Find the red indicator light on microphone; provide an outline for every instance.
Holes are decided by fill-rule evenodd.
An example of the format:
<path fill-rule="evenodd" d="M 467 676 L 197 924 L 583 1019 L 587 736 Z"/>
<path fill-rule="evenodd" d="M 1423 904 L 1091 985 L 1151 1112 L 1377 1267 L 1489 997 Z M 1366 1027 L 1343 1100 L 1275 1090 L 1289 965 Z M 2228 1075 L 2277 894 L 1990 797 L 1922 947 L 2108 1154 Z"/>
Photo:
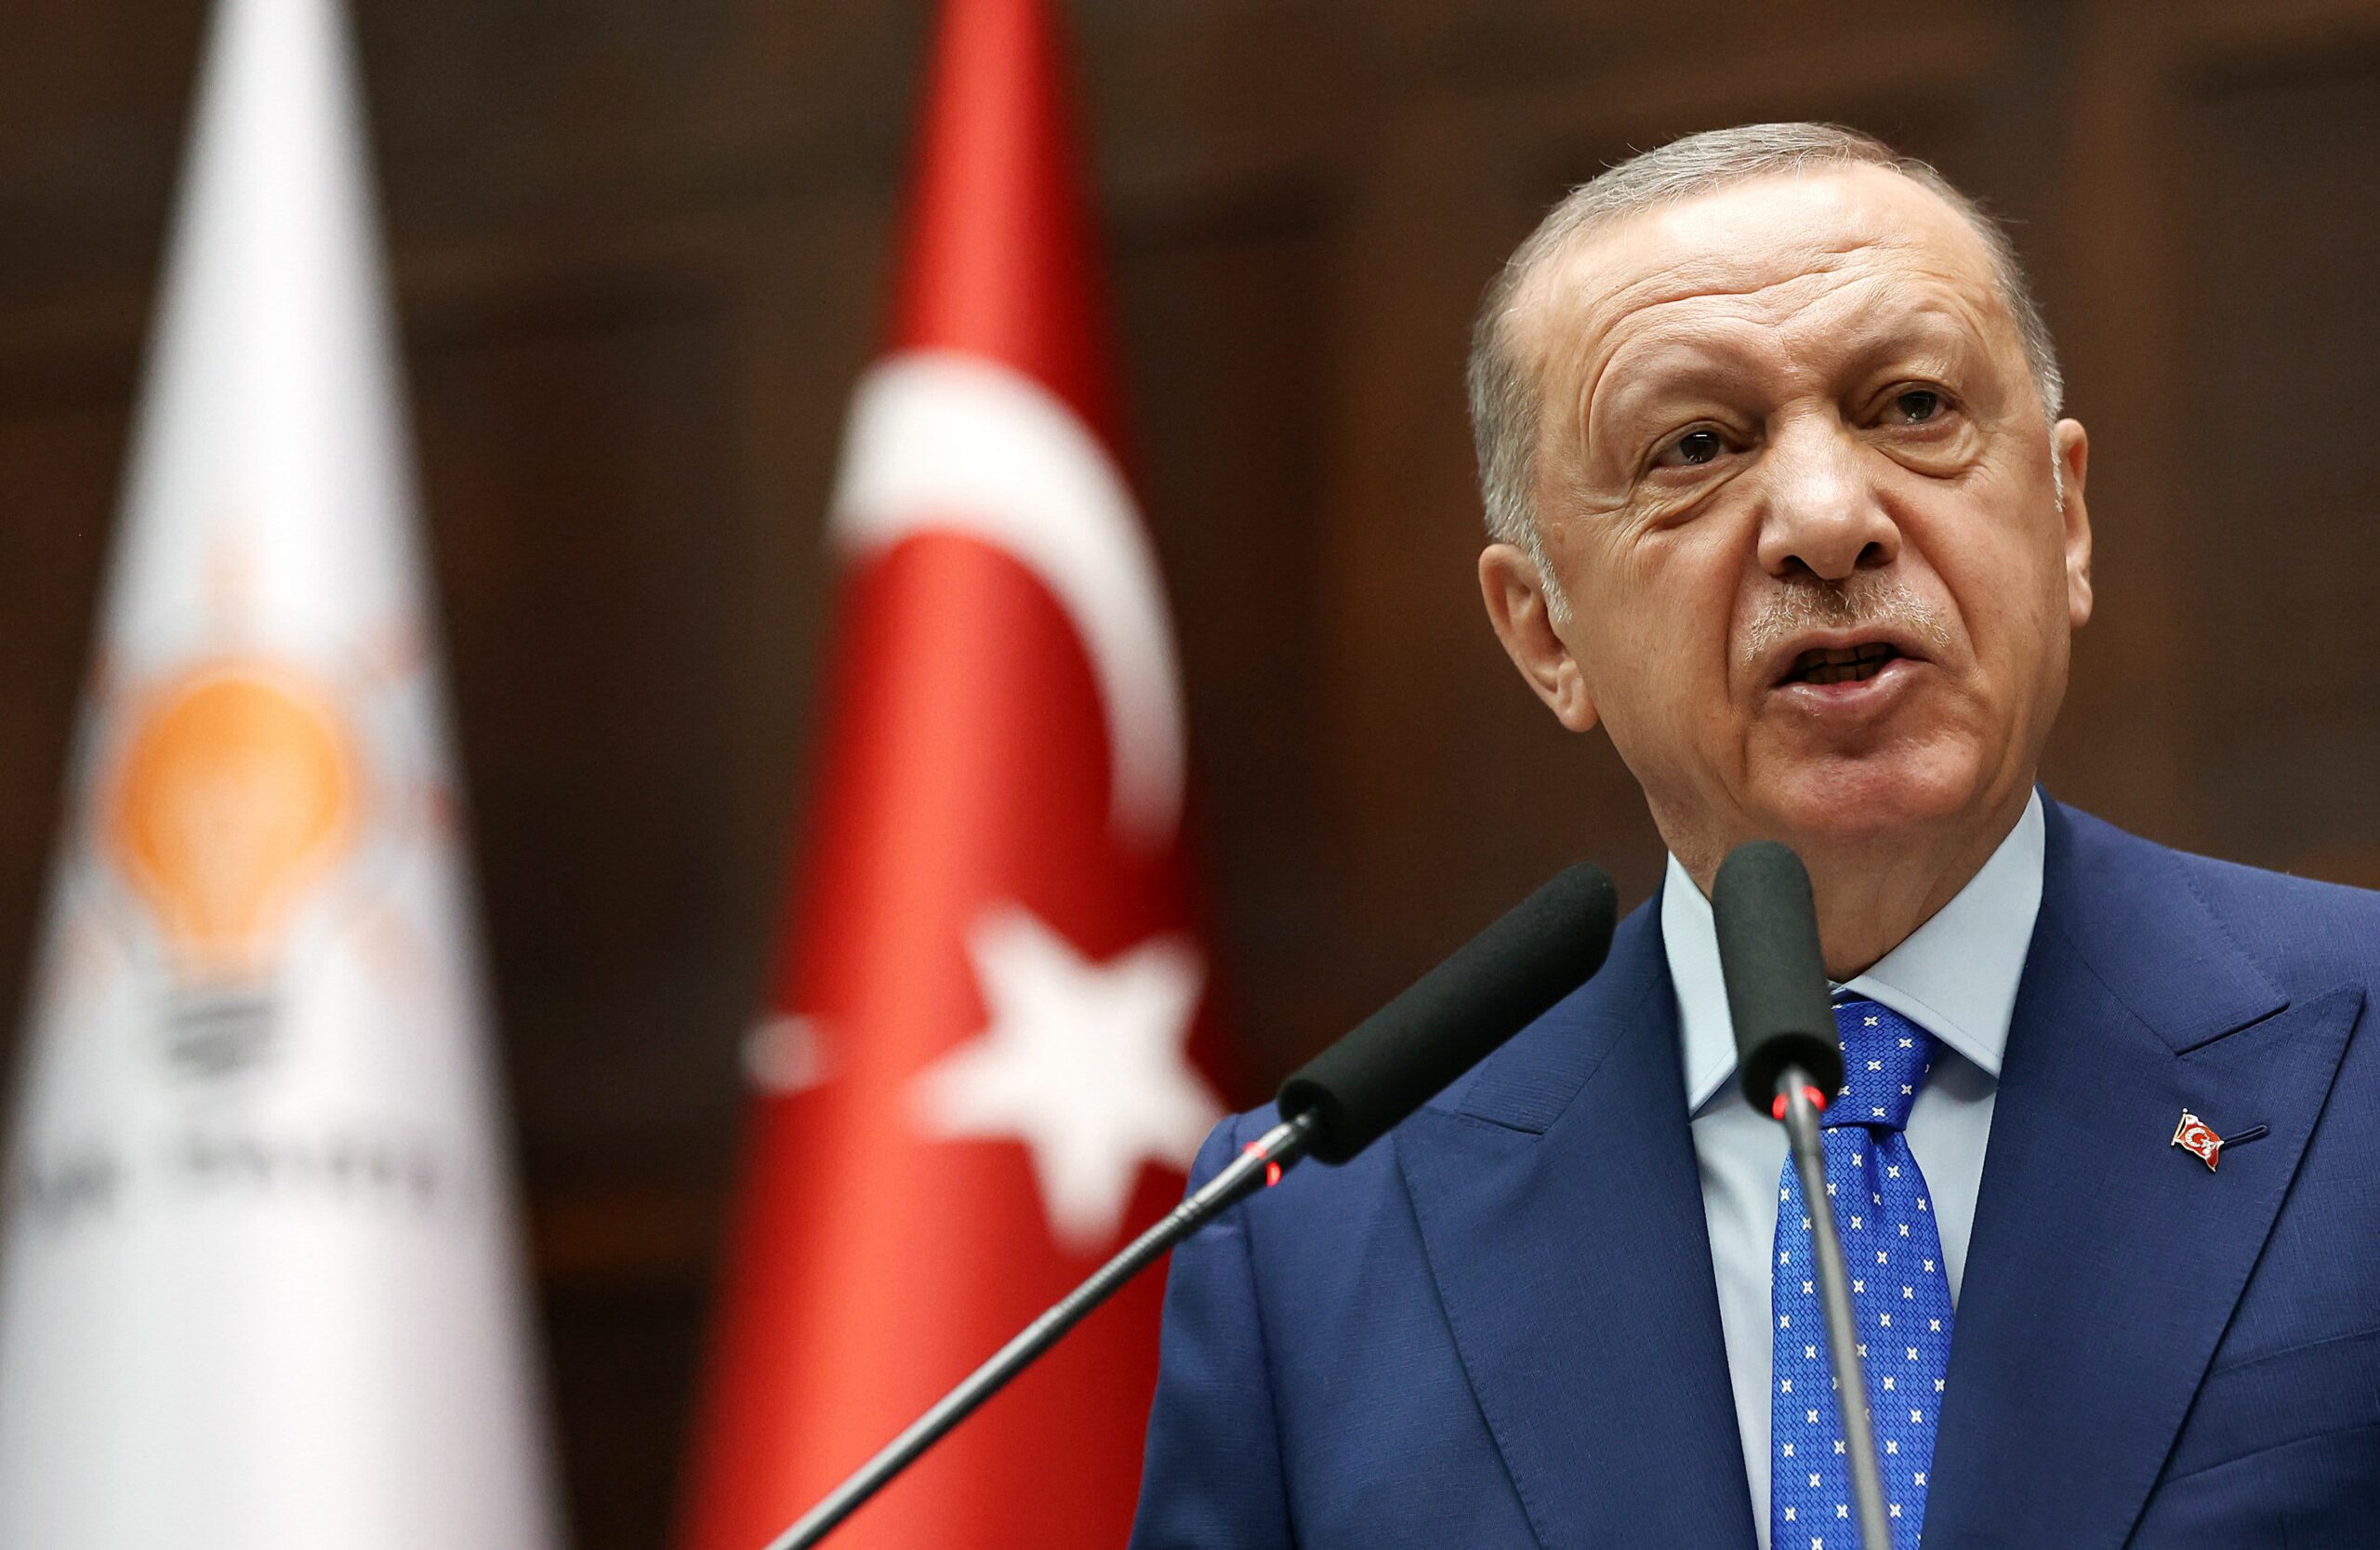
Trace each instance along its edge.
<path fill-rule="evenodd" d="M 1814 1109 L 1822 1112 L 1826 1106 L 1826 1098 L 1824 1093 L 1815 1086 L 1805 1086 L 1803 1091 L 1808 1098 Z M 1779 1121 L 1784 1119 L 1788 1106 L 1788 1096 L 1780 1093 L 1774 1100 L 1772 1106 L 1772 1118 Z"/>
<path fill-rule="evenodd" d="M 1269 1188 L 1279 1183 L 1283 1173 L 1282 1166 L 1279 1162 L 1268 1159 L 1265 1171 L 1265 1186 Z M 1243 1152 L 1262 1157 L 1265 1154 L 1262 1142 L 1252 1141 L 1244 1146 Z"/>

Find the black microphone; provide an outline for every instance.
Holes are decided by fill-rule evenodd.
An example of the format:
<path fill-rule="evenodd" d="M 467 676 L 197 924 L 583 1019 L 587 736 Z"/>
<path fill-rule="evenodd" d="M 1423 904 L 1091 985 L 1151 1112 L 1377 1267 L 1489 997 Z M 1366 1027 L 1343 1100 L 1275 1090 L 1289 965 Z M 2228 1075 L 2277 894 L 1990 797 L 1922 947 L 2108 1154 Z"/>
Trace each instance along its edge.
<path fill-rule="evenodd" d="M 1279 1091 L 1278 1108 L 1287 1119 L 1312 1113 L 1318 1126 L 1306 1149 L 1324 1163 L 1344 1163 L 1593 974 L 1606 956 L 1617 920 L 1618 897 L 1613 882 L 1602 868 L 1584 864 L 1568 868 L 1289 1078 Z"/>
<path fill-rule="evenodd" d="M 1254 1190 L 1278 1183 L 1284 1171 L 1309 1153 L 1330 1162 L 1346 1161 L 1593 974 L 1603 963 L 1615 926 L 1618 896 L 1608 875 L 1589 864 L 1561 873 L 1289 1079 L 1280 1092 L 1281 1121 L 1009 1343 L 774 1541 L 766 1550 L 808 1550 L 1146 1265 Z"/>
<path fill-rule="evenodd" d="M 1777 841 L 1758 841 L 1739 845 L 1724 859 L 1715 877 L 1711 900 L 1723 974 L 1737 1043 L 1742 1091 L 1756 1111 L 1771 1113 L 1786 1068 L 1797 1066 L 1820 1091 L 1820 1103 L 1843 1085 L 1842 1059 L 1818 936 L 1812 889 L 1806 871 L 1793 850 Z"/>
<path fill-rule="evenodd" d="M 1891 1550 L 1892 1537 L 1884 1500 L 1846 1266 L 1827 1179 L 1818 1113 L 1843 1086 L 1844 1068 L 1808 875 L 1797 854 L 1781 843 L 1762 841 L 1741 844 L 1724 859 L 1714 878 L 1711 904 L 1745 1094 L 1753 1106 L 1783 1122 L 1809 1219 L 1846 1459 L 1864 1550 Z"/>

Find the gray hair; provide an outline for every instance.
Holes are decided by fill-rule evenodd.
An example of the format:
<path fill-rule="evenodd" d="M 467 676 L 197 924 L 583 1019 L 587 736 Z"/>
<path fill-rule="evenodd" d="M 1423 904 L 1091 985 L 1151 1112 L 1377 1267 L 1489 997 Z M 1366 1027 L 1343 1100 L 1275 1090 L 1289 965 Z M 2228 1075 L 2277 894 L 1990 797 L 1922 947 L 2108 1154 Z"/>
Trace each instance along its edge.
<path fill-rule="evenodd" d="M 1966 219 L 1987 249 L 2003 302 L 2016 327 L 2046 416 L 2055 422 L 2062 404 L 2063 382 L 2052 340 L 2009 236 L 1982 209 L 1931 166 L 1859 131 L 1823 123 L 1780 123 L 1739 126 L 1691 135 L 1617 164 L 1569 193 L 1511 256 L 1489 286 L 1474 327 L 1467 372 L 1468 394 L 1489 537 L 1523 547 L 1548 583 L 1549 602 L 1558 618 L 1564 614 L 1535 513 L 1536 453 L 1541 429 L 1539 387 L 1513 347 L 1508 326 L 1518 292 L 1537 266 L 1583 235 L 1639 213 L 1759 178 L 1837 167 L 1875 166 L 1899 172 L 1937 194 Z"/>

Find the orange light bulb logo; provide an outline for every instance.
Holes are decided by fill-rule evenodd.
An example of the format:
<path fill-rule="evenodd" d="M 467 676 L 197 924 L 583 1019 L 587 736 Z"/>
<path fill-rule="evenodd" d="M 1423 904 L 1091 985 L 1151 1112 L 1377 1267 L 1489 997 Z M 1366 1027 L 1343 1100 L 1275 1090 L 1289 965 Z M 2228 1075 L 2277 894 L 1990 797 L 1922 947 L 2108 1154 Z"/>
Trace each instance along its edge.
<path fill-rule="evenodd" d="M 151 911 L 169 947 L 186 1013 L 221 1024 L 224 995 L 236 996 L 252 1021 L 265 1000 L 289 916 L 310 888 L 348 847 L 356 808 L 355 760 L 330 698 L 276 666 L 237 662 L 209 666 L 174 684 L 152 700 L 127 743 L 113 786 L 105 828 L 116 863 Z M 192 996 L 214 1004 L 194 1009 Z"/>

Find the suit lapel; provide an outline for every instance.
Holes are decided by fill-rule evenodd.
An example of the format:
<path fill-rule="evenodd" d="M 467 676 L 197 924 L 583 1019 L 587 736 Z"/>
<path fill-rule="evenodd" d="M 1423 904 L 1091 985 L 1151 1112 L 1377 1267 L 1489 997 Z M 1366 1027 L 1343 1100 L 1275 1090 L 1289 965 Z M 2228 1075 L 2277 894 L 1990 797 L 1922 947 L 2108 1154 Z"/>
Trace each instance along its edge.
<path fill-rule="evenodd" d="M 1462 1084 L 1396 1133 L 1395 1145 L 1449 1327 L 1475 1396 L 1541 1545 L 1668 1543 L 1751 1550 L 1752 1524 L 1683 1083 L 1675 1009 L 1658 926 L 1658 899 L 1625 921 L 1604 972 Z"/>
<path fill-rule="evenodd" d="M 2043 899 L 2003 1062 L 1952 1348 L 1924 1535 L 1928 1550 L 2026 1543 L 2114 1550 L 2129 1537 L 2266 1239 L 2334 1078 L 2361 998 L 2354 989 L 2288 1002 L 2204 907 L 2174 855 L 2048 804 Z M 2271 1135 L 2209 1170 L 2169 1141 L 2185 1106 L 2225 1133 L 2265 1123 Z"/>

